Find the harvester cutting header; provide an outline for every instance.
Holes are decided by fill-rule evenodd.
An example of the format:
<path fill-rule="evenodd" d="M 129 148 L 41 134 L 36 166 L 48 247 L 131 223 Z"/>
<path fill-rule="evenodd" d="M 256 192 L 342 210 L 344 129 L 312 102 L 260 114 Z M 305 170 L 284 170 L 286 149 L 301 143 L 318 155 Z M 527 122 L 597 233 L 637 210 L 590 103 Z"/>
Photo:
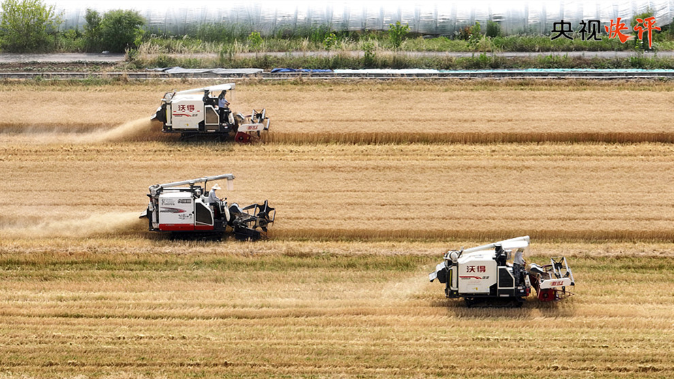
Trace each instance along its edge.
<path fill-rule="evenodd" d="M 262 133 L 269 130 L 270 122 L 265 109 L 258 111 L 254 110 L 248 115 L 233 112 L 229 107 L 229 102 L 226 98 L 227 91 L 233 92 L 235 88 L 234 82 L 213 86 L 180 91 L 174 91 L 165 93 L 160 106 L 151 120 L 157 120 L 163 123 L 162 131 L 168 133 L 181 133 L 181 139 L 189 139 L 203 137 L 210 137 L 224 140 L 233 134 L 236 141 L 242 143 L 248 143 L 259 139 Z"/>
<path fill-rule="evenodd" d="M 500 303 L 517 307 L 522 305 L 524 299 L 529 296 L 531 287 L 535 289 L 539 300 L 544 302 L 561 300 L 571 295 L 566 288 L 576 284 L 565 257 L 551 258 L 551 264 L 542 266 L 532 263 L 528 271 L 525 267 L 524 253 L 528 251 L 530 237 L 524 236 L 466 249 L 448 251 L 444 256 L 444 261 L 437 265 L 435 272 L 428 275 L 431 282 L 436 279 L 445 284 L 445 293 L 447 298 L 456 298 L 463 297 L 468 306 L 484 303 L 490 305 Z M 507 262 L 512 258 L 512 263 Z"/>
<path fill-rule="evenodd" d="M 227 179 L 227 190 L 233 190 L 234 175 L 230 174 L 219 175 L 163 184 L 150 185 L 148 195 L 150 199 L 147 209 L 141 214 L 140 218 L 147 217 L 149 221 L 149 231 L 168 232 L 176 235 L 217 238 L 221 238 L 229 227 L 238 240 L 257 240 L 266 236 L 268 226 L 274 223 L 275 217 L 275 209 L 268 206 L 267 200 L 262 204 L 252 204 L 242 208 L 236 203 L 228 205 L 225 198 L 221 199 L 216 196 L 216 191 L 221 188 L 217 183 L 212 186 L 210 191 L 206 191 L 206 186 L 209 181 Z M 205 186 L 196 185 L 203 182 Z"/>

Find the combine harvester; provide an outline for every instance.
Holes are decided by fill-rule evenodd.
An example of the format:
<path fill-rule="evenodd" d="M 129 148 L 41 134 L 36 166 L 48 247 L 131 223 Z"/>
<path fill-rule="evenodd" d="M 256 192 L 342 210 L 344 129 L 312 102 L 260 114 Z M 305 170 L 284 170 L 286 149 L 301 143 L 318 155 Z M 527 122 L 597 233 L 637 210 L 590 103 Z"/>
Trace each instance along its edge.
<path fill-rule="evenodd" d="M 149 196 L 150 200 L 147 209 L 139 216 L 149 218 L 149 231 L 172 233 L 173 236 L 187 238 L 202 238 L 221 239 L 229 227 L 237 240 L 258 240 L 266 236 L 268 226 L 274 223 L 275 217 L 275 209 L 268 206 L 267 199 L 262 205 L 254 204 L 241 208 L 236 202 L 228 206 L 225 198 L 209 204 L 206 188 L 207 182 L 223 179 L 227 179 L 228 190 L 232 190 L 234 177 L 231 173 L 222 175 L 149 186 Z M 195 184 L 204 183 L 203 187 Z"/>
<path fill-rule="evenodd" d="M 233 92 L 235 88 L 235 83 L 228 83 L 214 86 L 192 89 L 178 92 L 174 91 L 165 93 L 160 106 L 151 120 L 156 120 L 163 123 L 162 131 L 166 133 L 181 133 L 181 140 L 201 138 L 213 138 L 223 141 L 233 135 L 235 140 L 240 143 L 249 143 L 260 139 L 261 133 L 269 130 L 270 122 L 265 109 L 259 112 L 254 109 L 250 115 L 236 114 L 229 109 L 229 104 L 226 100 L 223 107 L 218 106 L 221 102 L 220 97 L 224 97 L 227 91 Z M 219 97 L 214 97 L 211 93 L 220 93 Z"/>
<path fill-rule="evenodd" d="M 445 284 L 445 293 L 447 298 L 464 298 L 468 307 L 476 305 L 521 307 L 525 298 L 530 295 L 531 286 L 535 289 L 539 300 L 545 302 L 561 300 L 572 294 L 565 289 L 576 284 L 565 257 L 551 259 L 551 265 L 540 266 L 532 263 L 528 272 L 524 266 L 523 254 L 528 251 L 529 237 L 524 236 L 466 249 L 448 251 L 444 256 L 444 261 L 437 265 L 435 272 L 428 275 L 431 282 L 436 279 Z M 515 251 L 515 258 L 512 264 L 507 262 Z"/>

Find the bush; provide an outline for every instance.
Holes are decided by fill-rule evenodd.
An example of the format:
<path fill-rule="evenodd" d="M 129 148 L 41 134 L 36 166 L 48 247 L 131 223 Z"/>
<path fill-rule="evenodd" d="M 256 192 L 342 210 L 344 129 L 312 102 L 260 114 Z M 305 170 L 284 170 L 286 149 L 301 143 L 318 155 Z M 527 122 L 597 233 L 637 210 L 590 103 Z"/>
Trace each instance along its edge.
<path fill-rule="evenodd" d="M 462 40 L 467 41 L 470 39 L 471 35 L 471 28 L 468 26 L 464 26 L 466 27 L 461 28 L 459 32 L 454 32 L 457 34 L 457 38 Z"/>
<path fill-rule="evenodd" d="M 102 47 L 106 50 L 113 52 L 121 53 L 128 49 L 136 48 L 140 43 L 144 32 L 142 28 L 145 24 L 145 20 L 137 11 L 127 10 L 113 10 L 106 13 L 103 17 L 100 24 L 101 30 Z"/>
<path fill-rule="evenodd" d="M 402 25 L 399 20 L 394 24 L 389 24 L 389 37 L 392 44 L 395 49 L 399 49 L 401 45 L 406 36 L 409 32 L 410 28 L 408 24 Z"/>
<path fill-rule="evenodd" d="M 258 31 L 252 31 L 248 37 L 248 39 L 250 43 L 253 50 L 258 51 L 261 47 L 263 43 L 263 39 Z"/>
<path fill-rule="evenodd" d="M 2 13 L 2 19 L 0 22 L 0 35 L 3 48 L 11 52 L 23 52 L 44 51 L 49 49 L 50 44 L 54 39 L 53 34 L 55 34 L 61 21 L 59 16 L 55 12 L 54 6 L 47 6 L 40 0 L 6 0 L 1 3 Z"/>
<path fill-rule="evenodd" d="M 79 30 L 75 29 L 70 29 L 60 34 L 55 36 L 54 45 L 54 50 L 60 52 L 79 52 L 86 51 L 85 45 L 85 41 L 82 34 Z"/>
<path fill-rule="evenodd" d="M 374 66 L 376 58 L 376 48 L 375 43 L 371 40 L 362 43 L 362 48 L 364 52 L 364 56 L 363 63 L 366 68 Z"/>
<path fill-rule="evenodd" d="M 480 43 L 483 37 L 482 38 L 481 30 L 481 26 L 479 22 L 475 22 L 475 23 L 470 29 L 470 34 L 469 41 L 468 41 L 471 48 L 475 50 Z"/>
<path fill-rule="evenodd" d="M 487 23 L 486 36 L 492 38 L 493 38 L 497 37 L 501 35 L 501 31 L 500 24 L 496 22 L 489 20 Z"/>
<path fill-rule="evenodd" d="M 335 34 L 334 33 L 330 33 L 329 35 L 325 37 L 323 43 L 325 50 L 329 51 L 336 47 L 337 45 L 337 38 Z"/>

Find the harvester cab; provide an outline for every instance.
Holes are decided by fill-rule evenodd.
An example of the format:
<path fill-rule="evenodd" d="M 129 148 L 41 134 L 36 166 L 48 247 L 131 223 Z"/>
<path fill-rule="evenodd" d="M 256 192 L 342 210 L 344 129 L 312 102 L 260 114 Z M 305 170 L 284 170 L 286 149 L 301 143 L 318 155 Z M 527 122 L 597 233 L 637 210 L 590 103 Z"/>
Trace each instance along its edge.
<path fill-rule="evenodd" d="M 141 214 L 139 218 L 147 217 L 149 222 L 149 231 L 168 232 L 176 236 L 221 238 L 229 228 L 238 240 L 257 240 L 266 236 L 269 226 L 274 223 L 276 213 L 274 208 L 269 207 L 267 199 L 263 204 L 253 204 L 242 208 L 236 203 L 228 204 L 225 198 L 219 199 L 215 196 L 209 196 L 207 189 L 207 182 L 226 179 L 228 190 L 233 190 L 234 175 L 229 174 L 214 176 L 150 186 L 148 195 L 150 199 L 147 209 Z M 218 188 L 217 184 L 210 189 Z M 203 183 L 203 187 L 196 184 Z"/>
<path fill-rule="evenodd" d="M 236 141 L 242 143 L 249 143 L 260 139 L 262 133 L 269 130 L 270 122 L 265 109 L 258 111 L 254 110 L 248 115 L 233 112 L 229 107 L 229 102 L 226 98 L 228 94 L 234 93 L 235 83 L 227 83 L 218 85 L 187 90 L 167 92 L 162 99 L 161 104 L 151 119 L 163 123 L 162 131 L 168 133 L 180 133 L 183 140 L 205 137 L 210 137 L 224 140 L 233 135 Z"/>
<path fill-rule="evenodd" d="M 526 270 L 524 258 L 529 249 L 529 236 L 524 236 L 466 249 L 450 250 L 444 255 L 444 259 L 428 277 L 432 283 L 436 278 L 445 285 L 445 294 L 447 298 L 464 298 L 467 306 L 480 305 L 499 305 L 520 307 L 530 292 L 532 286 L 536 289 L 539 300 L 544 301 L 560 300 L 570 295 L 565 287 L 575 285 L 572 274 L 564 257 L 552 260 L 552 265 L 542 266 L 532 264 L 530 270 Z"/>

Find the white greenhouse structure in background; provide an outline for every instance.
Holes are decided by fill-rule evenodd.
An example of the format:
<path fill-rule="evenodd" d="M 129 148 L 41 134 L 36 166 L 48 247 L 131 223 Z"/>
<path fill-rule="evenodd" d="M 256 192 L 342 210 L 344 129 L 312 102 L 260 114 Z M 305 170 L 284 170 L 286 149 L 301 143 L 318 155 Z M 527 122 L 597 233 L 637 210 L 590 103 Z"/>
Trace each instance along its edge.
<path fill-rule="evenodd" d="M 600 20 L 603 26 L 620 17 L 628 23 L 633 15 L 653 10 L 658 26 L 669 24 L 674 16 L 674 0 L 578 1 L 423 1 L 419 2 L 385 1 L 329 1 L 324 2 L 306 1 L 245 1 L 235 0 L 219 2 L 215 1 L 133 1 L 123 0 L 105 3 L 93 2 L 88 6 L 78 1 L 58 0 L 54 2 L 47 0 L 46 4 L 54 4 L 63 17 L 62 29 L 82 29 L 85 22 L 84 16 L 87 7 L 103 12 L 113 9 L 136 9 L 148 22 L 147 29 L 152 32 L 167 32 L 178 36 L 203 25 L 225 23 L 242 25 L 265 34 L 277 31 L 320 26 L 330 26 L 334 31 L 387 30 L 389 24 L 399 21 L 410 26 L 410 31 L 422 34 L 451 36 L 461 28 L 472 25 L 477 21 L 484 25 L 490 20 L 500 23 L 502 34 L 550 34 L 554 23 L 563 20 L 577 26 L 581 20 Z"/>

